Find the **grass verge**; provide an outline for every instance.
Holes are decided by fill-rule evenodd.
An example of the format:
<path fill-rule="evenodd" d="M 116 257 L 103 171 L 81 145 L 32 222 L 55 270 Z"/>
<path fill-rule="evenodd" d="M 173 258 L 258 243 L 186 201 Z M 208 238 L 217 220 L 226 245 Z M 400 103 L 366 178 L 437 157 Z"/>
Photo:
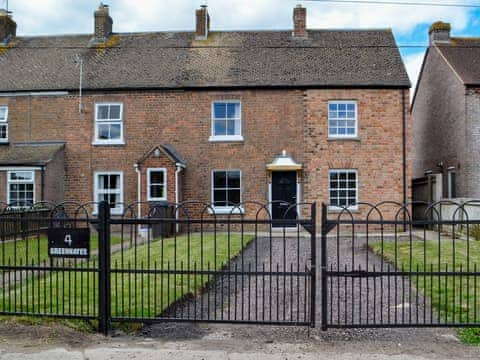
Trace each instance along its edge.
<path fill-rule="evenodd" d="M 225 266 L 234 257 L 252 240 L 253 236 L 214 234 L 192 234 L 163 240 L 154 241 L 113 253 L 111 257 L 111 309 L 113 317 L 133 317 L 141 319 L 156 317 L 175 302 L 185 297 L 196 295 L 213 278 L 207 275 L 187 274 L 172 274 L 171 270 L 218 270 Z M 74 269 L 65 271 L 49 271 L 45 276 L 33 273 L 28 278 L 22 279 L 8 289 L 0 289 L 0 307 L 3 311 L 30 314 L 43 314 L 48 315 L 61 314 L 78 316 L 97 315 L 98 303 L 98 275 L 96 271 L 99 263 L 95 258 L 90 261 L 77 264 Z M 136 269 L 157 270 L 149 273 L 135 272 L 127 272 Z M 162 274 L 159 270 L 170 270 Z M 4 274 L 1 276 L 12 276 L 12 274 Z"/>
<path fill-rule="evenodd" d="M 479 266 L 480 260 L 480 243 L 473 241 L 468 242 L 456 240 L 455 242 L 451 241 L 425 241 L 401 242 L 396 243 L 390 242 L 383 243 L 383 251 L 381 243 L 373 243 L 369 245 L 371 251 L 380 256 L 399 270 L 425 271 L 430 272 L 440 271 L 444 272 L 449 271 L 463 272 L 480 270 Z M 438 321 L 448 323 L 480 323 L 480 295 L 477 290 L 478 279 L 473 276 L 422 276 L 411 276 L 411 284 L 422 292 L 430 301 L 431 306 L 435 309 Z M 463 342 L 471 344 L 480 344 L 480 329 L 465 328 L 458 331 L 459 336 Z"/>

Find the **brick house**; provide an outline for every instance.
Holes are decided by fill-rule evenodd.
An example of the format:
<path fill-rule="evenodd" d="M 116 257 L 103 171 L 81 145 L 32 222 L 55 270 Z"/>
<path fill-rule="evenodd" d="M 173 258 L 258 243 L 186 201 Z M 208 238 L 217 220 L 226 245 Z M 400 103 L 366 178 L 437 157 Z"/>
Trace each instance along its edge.
<path fill-rule="evenodd" d="M 196 11 L 196 28 L 195 32 L 113 33 L 108 7 L 102 5 L 95 13 L 94 35 L 17 37 L 14 20 L 7 13 L 0 14 L 0 67 L 2 71 L 0 89 L 0 200 L 21 206 L 40 200 L 57 201 L 64 199 L 86 202 L 109 199 L 113 213 L 120 214 L 128 203 L 156 201 L 176 202 L 194 199 L 213 203 L 217 214 L 230 213 L 233 204 L 251 200 L 263 202 L 281 200 L 285 203 L 314 201 L 330 203 L 332 211 L 355 202 L 405 201 L 410 180 L 409 151 L 410 120 L 407 104 L 410 84 L 391 30 L 312 30 L 306 28 L 306 8 L 295 6 L 293 31 L 210 31 L 210 19 L 206 6 Z M 278 218 L 282 204 L 276 204 L 271 211 Z M 234 210 L 248 213 L 249 205 Z"/>
<path fill-rule="evenodd" d="M 480 38 L 452 37 L 450 33 L 451 29 L 448 23 L 436 22 L 429 28 L 430 45 L 426 53 L 412 105 L 413 131 L 412 165 L 414 182 L 418 183 L 418 190 L 413 196 L 418 200 L 439 200 L 443 198 L 468 197 L 480 198 L 480 174 L 478 168 L 480 160 L 480 124 L 479 120 L 480 110 L 480 65 L 478 61 L 480 57 Z M 430 182 L 430 191 L 422 191 L 421 183 Z"/>

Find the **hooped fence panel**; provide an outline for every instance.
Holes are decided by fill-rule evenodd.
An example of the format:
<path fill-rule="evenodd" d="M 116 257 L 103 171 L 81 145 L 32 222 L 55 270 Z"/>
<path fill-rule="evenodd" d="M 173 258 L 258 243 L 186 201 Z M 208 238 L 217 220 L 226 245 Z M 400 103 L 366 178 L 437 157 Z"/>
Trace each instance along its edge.
<path fill-rule="evenodd" d="M 480 327 L 480 218 L 468 210 L 469 206 L 478 206 L 480 201 L 459 204 L 452 201 L 443 201 L 424 205 L 423 216 L 413 219 L 411 210 L 416 204 L 404 205 L 392 202 L 384 202 L 376 205 L 358 204 L 359 211 L 354 212 L 347 209 L 331 214 L 326 205 L 322 205 L 321 268 L 322 299 L 321 304 L 322 328 L 399 327 Z"/>
<path fill-rule="evenodd" d="M 44 203 L 27 210 L 13 212 L 7 209 L 0 213 L 0 270 L 2 274 L 0 297 L 0 314 L 54 317 L 98 320 L 100 331 L 107 334 L 113 322 L 140 322 L 147 323 L 171 321 L 214 322 L 315 326 L 315 204 L 295 204 L 287 209 L 297 215 L 273 220 L 270 215 L 270 205 L 251 202 L 243 203 L 227 214 L 218 215 L 211 205 L 193 201 L 179 204 L 134 204 L 126 206 L 123 216 L 112 217 L 107 203 L 78 204 L 73 202 L 56 205 Z M 89 258 L 55 257 L 49 256 L 53 242 L 49 234 L 66 234 L 64 244 L 57 238 L 55 254 L 75 254 L 72 243 L 77 233 L 83 235 L 90 234 L 88 249 Z M 143 207 L 149 211 L 141 217 L 136 212 Z M 65 232 L 50 229 L 70 229 Z"/>

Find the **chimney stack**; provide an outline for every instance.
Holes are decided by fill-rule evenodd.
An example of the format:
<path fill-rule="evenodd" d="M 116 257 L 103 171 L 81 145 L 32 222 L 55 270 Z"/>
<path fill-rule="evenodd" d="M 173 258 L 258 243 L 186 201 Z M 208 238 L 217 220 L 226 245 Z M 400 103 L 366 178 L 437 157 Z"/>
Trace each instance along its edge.
<path fill-rule="evenodd" d="M 109 14 L 109 9 L 108 5 L 101 3 L 98 9 L 94 14 L 95 21 L 94 36 L 94 42 L 101 43 L 106 42 L 112 33 L 113 21 Z"/>
<path fill-rule="evenodd" d="M 446 23 L 439 21 L 432 24 L 429 29 L 429 39 L 430 45 L 433 45 L 435 41 L 436 42 L 449 42 L 450 40 L 450 35 L 451 27 L 450 23 Z"/>
<path fill-rule="evenodd" d="M 294 29 L 293 35 L 294 37 L 305 38 L 307 37 L 306 22 L 306 8 L 302 7 L 302 5 L 298 4 L 294 9 L 293 15 Z"/>
<path fill-rule="evenodd" d="M 6 9 L 0 9 L 0 44 L 6 44 L 10 42 L 12 38 L 14 38 L 16 35 L 17 24 L 16 23 L 9 14 Z"/>
<path fill-rule="evenodd" d="M 202 4 L 201 8 L 196 10 L 196 39 L 199 40 L 205 40 L 208 38 L 208 34 L 210 29 L 210 17 L 208 13 L 207 6 Z"/>

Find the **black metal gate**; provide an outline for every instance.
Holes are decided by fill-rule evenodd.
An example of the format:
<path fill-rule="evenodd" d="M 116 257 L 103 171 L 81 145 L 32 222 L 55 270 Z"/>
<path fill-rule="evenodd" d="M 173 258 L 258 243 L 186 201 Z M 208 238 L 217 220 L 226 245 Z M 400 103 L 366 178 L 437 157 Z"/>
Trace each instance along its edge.
<path fill-rule="evenodd" d="M 297 213 L 293 219 L 271 220 L 270 204 L 246 202 L 221 215 L 210 205 L 198 202 L 188 202 L 178 205 L 170 205 L 169 217 L 159 217 L 157 209 L 147 204 L 134 204 L 126 207 L 123 216 L 111 216 L 108 203 L 88 204 L 65 203 L 60 205 L 41 204 L 32 209 L 14 212 L 7 210 L 0 214 L 0 269 L 2 273 L 0 308 L 0 315 L 20 315 L 98 320 L 100 332 L 107 334 L 113 322 L 137 322 L 148 323 L 169 321 L 214 322 L 315 326 L 315 204 L 297 204 L 286 210 Z M 91 229 L 89 258 L 48 257 L 48 233 L 51 228 L 64 229 Z M 138 217 L 142 210 L 148 216 Z"/>
<path fill-rule="evenodd" d="M 445 201 L 427 205 L 422 220 L 413 220 L 411 214 L 412 203 L 405 206 L 391 202 L 386 202 L 376 205 L 358 204 L 359 212 L 345 209 L 329 215 L 327 205 L 322 206 L 321 254 L 322 328 L 411 327 L 480 327 L 479 267 L 480 253 L 480 213 L 477 209 L 480 204 L 478 201 L 461 204 Z"/>

